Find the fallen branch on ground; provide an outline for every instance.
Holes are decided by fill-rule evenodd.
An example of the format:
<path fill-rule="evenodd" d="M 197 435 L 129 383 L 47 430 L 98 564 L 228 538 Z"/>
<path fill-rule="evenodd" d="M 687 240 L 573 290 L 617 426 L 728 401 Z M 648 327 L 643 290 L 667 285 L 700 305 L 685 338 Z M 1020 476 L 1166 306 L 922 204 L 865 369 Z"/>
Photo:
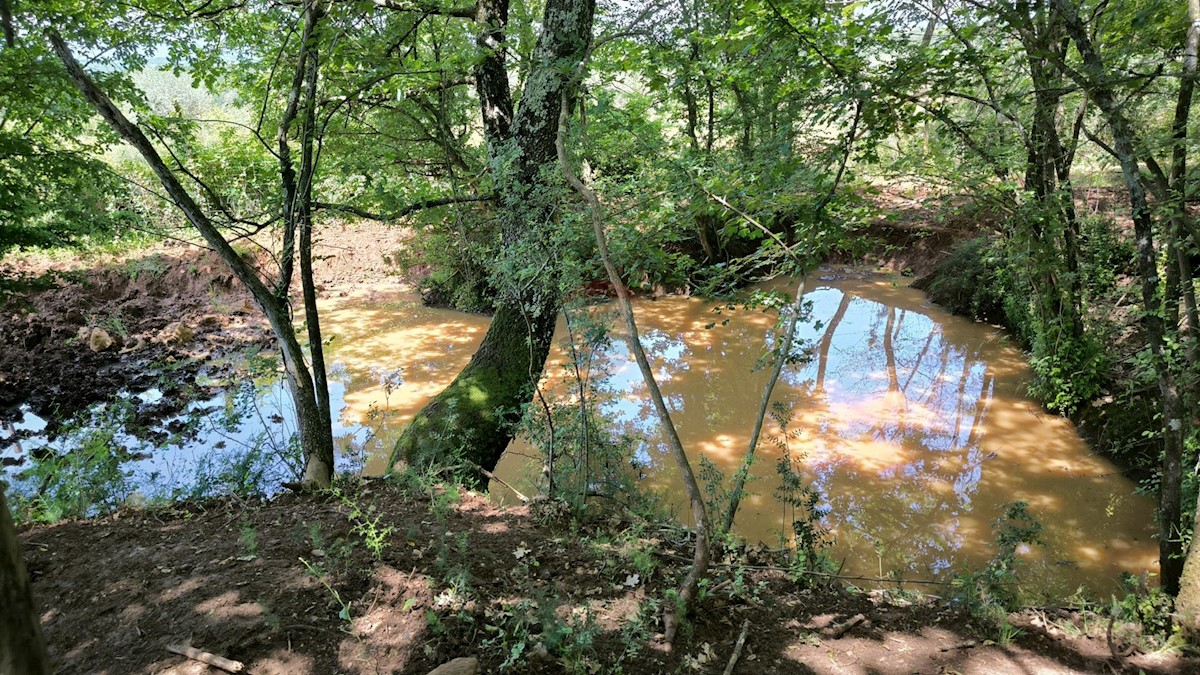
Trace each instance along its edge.
<path fill-rule="evenodd" d="M 243 663 L 216 655 L 189 646 L 177 645 L 167 645 L 166 650 L 193 660 L 233 673 L 241 673 L 245 667 Z"/>
<path fill-rule="evenodd" d="M 743 623 L 740 634 L 730 658 L 722 675 L 732 675 L 744 647 L 750 622 L 747 618 Z"/>

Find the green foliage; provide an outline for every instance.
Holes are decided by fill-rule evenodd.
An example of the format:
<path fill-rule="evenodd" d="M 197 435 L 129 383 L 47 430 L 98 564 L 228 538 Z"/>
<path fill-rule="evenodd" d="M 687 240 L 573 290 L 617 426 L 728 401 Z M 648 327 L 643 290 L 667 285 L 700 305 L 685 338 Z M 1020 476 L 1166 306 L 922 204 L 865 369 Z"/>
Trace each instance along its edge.
<path fill-rule="evenodd" d="M 328 576 L 319 566 L 315 565 L 301 556 L 300 561 L 309 575 L 321 584 L 339 608 L 336 616 L 343 622 L 342 631 L 351 633 L 352 618 L 351 613 L 352 601 L 345 601 L 338 590 L 329 581 Z"/>
<path fill-rule="evenodd" d="M 701 455 L 699 459 L 699 473 L 698 477 L 703 494 L 707 513 L 712 514 L 713 526 L 711 535 L 714 540 L 721 540 L 727 533 L 721 530 L 723 523 L 723 515 L 727 512 L 731 498 L 731 490 L 727 486 L 726 477 L 723 471 L 711 460 L 706 455 Z"/>
<path fill-rule="evenodd" d="M 484 647 L 499 647 L 507 656 L 499 668 L 500 672 L 521 671 L 534 651 L 557 658 L 563 672 L 582 675 L 596 672 L 600 665 L 594 657 L 594 641 L 600 630 L 593 615 L 587 611 L 573 613 L 564 620 L 556 611 L 559 603 L 554 599 L 539 595 L 533 598 L 485 609 L 486 624 L 483 629 L 490 635 L 480 644 Z M 618 668 L 607 672 L 619 672 L 620 664 L 604 664 L 609 668 Z"/>
<path fill-rule="evenodd" d="M 1012 318 L 1007 314 L 1006 299 L 1015 289 L 1007 288 L 1013 284 L 1007 274 L 1002 252 L 993 240 L 986 238 L 974 238 L 955 245 L 937 265 L 928 280 L 917 284 L 938 304 L 955 313 L 990 323 L 1008 326 L 1020 335 L 1025 323 L 1024 311 Z M 1021 308 L 1014 307 L 1019 313 Z"/>
<path fill-rule="evenodd" d="M 1135 622 L 1141 626 L 1142 636 L 1160 644 L 1170 638 L 1174 634 L 1172 616 L 1175 600 L 1158 586 L 1151 586 L 1135 576 L 1125 573 L 1120 576 L 1124 592 L 1123 598 L 1112 596 L 1109 609 L 1111 617 Z"/>
<path fill-rule="evenodd" d="M 32 4 L 18 7 L 13 19 L 19 39 L 14 46 L 0 45 L 0 90 L 5 93 L 0 125 L 0 255 L 13 246 L 44 247 L 76 244 L 89 239 L 107 239 L 139 221 L 130 210 L 129 194 L 124 183 L 101 158 L 113 137 L 92 127 L 90 107 L 78 96 L 59 62 L 40 39 L 42 30 L 26 12 L 36 9 Z M 95 77 L 118 101 L 137 107 L 142 101 L 121 69 L 100 68 Z M 37 11 L 54 11 L 69 3 L 38 3 Z M 112 54 L 96 55 L 96 65 L 111 63 Z M 102 26 L 107 11 L 96 11 L 94 19 Z M 63 22 L 57 25 L 65 32 L 77 28 Z"/>
<path fill-rule="evenodd" d="M 1109 379 L 1108 360 L 1095 330 L 1076 334 L 1066 319 L 1038 309 L 1042 299 L 1030 278 L 1030 256 L 1019 251 L 1012 243 L 994 239 L 976 238 L 956 245 L 927 278 L 918 284 L 936 302 L 954 312 L 1007 327 L 1030 352 L 1030 360 L 1035 376 L 1029 390 L 1051 410 L 1066 414 L 1074 411 L 1097 396 Z M 1104 256 L 1111 242 L 1097 236 L 1097 256 Z M 1062 290 L 1054 287 L 1047 292 L 1057 294 Z M 1084 269 L 1095 270 L 1097 265 L 1089 265 Z"/>
<path fill-rule="evenodd" d="M 613 430 L 600 409 L 610 383 L 612 337 L 609 332 L 609 317 L 601 311 L 580 303 L 572 303 L 565 308 L 568 331 L 562 342 L 570 360 L 561 364 L 563 386 L 541 391 L 526 408 L 519 429 L 521 435 L 538 448 L 543 458 L 546 480 L 552 466 L 554 492 L 548 496 L 564 502 L 577 514 L 582 514 L 602 497 L 605 503 L 638 512 L 654 509 L 653 499 L 639 489 L 637 482 L 643 468 L 637 454 L 642 441 L 634 434 Z M 547 480 L 545 489 L 549 491 L 551 481 Z"/>
<path fill-rule="evenodd" d="M 1071 339 L 1058 332 L 1056 341 L 1051 344 L 1049 335 L 1039 334 L 1034 343 L 1033 357 L 1029 360 L 1037 378 L 1030 388 L 1031 393 L 1042 401 L 1049 410 L 1068 415 L 1100 394 L 1106 381 L 1108 360 L 1099 343 L 1087 338 Z"/>
<path fill-rule="evenodd" d="M 70 421 L 60 433 L 60 448 L 46 447 L 30 453 L 32 466 L 20 474 L 17 488 L 12 495 L 14 517 L 19 521 L 55 522 L 59 520 L 95 516 L 114 510 L 123 504 L 136 489 L 130 472 L 124 465 L 131 455 L 122 438 L 125 425 L 131 421 L 136 410 L 128 400 L 118 400 Z"/>
<path fill-rule="evenodd" d="M 362 543 L 376 561 L 381 561 L 383 552 L 394 530 L 394 526 L 382 526 L 383 514 L 377 513 L 374 505 L 370 505 L 364 508 L 360 502 L 354 499 L 344 490 L 336 485 L 330 488 L 330 494 L 335 499 L 347 510 L 347 517 L 353 524 L 352 532 L 361 537 Z"/>
<path fill-rule="evenodd" d="M 257 554 L 258 546 L 258 539 L 257 534 L 253 526 L 247 518 L 243 517 L 239 527 L 238 542 L 245 554 L 252 557 Z"/>
<path fill-rule="evenodd" d="M 999 641 L 1005 645 L 1020 633 L 1008 623 L 1008 612 L 1016 609 L 1021 597 L 1019 582 L 1019 571 L 1022 564 L 1019 555 L 1024 547 L 1042 544 L 1041 537 L 1044 527 L 1028 510 L 1028 503 L 1015 502 L 1008 505 L 1006 511 L 996 522 L 993 527 L 997 551 L 984 570 L 955 576 L 951 584 L 954 601 L 967 607 L 975 619 L 995 630 Z"/>
<path fill-rule="evenodd" d="M 789 516 L 791 535 L 781 531 L 781 536 L 791 547 L 789 565 L 793 580 L 798 583 L 810 584 L 821 578 L 808 574 L 812 572 L 830 573 L 834 568 L 828 550 L 832 543 L 829 538 L 830 533 L 822 520 L 828 508 L 821 505 L 821 495 L 803 473 L 803 455 L 792 449 L 789 442 L 796 436 L 795 430 L 790 429 L 792 411 L 777 401 L 769 414 L 780 430 L 771 440 L 782 450 L 775 468 L 782 482 L 775 492 L 775 498 L 783 504 Z"/>

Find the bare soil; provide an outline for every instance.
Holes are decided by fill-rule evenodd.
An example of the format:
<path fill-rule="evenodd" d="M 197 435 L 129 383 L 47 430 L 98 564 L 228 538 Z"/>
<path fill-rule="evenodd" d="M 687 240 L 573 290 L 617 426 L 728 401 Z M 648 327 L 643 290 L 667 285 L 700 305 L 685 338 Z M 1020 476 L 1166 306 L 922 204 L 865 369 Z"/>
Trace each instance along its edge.
<path fill-rule="evenodd" d="M 454 657 L 477 656 L 483 673 L 497 673 L 519 643 L 521 655 L 507 672 L 536 673 L 723 673 L 744 621 L 748 623 L 747 642 L 734 673 L 996 673 L 1198 672 L 1200 660 L 1151 655 L 1113 656 L 1105 638 L 1107 621 L 1066 609 L 1033 610 L 1011 617 L 1022 632 L 1011 645 L 997 644 L 963 612 L 934 599 L 891 601 L 886 594 L 855 591 L 839 584 L 807 588 L 790 580 L 767 552 L 739 550 L 718 561 L 706 600 L 670 652 L 658 640 L 658 613 L 647 608 L 679 580 L 690 556 L 681 530 L 654 526 L 613 515 L 597 525 L 570 525 L 535 507 L 501 509 L 471 492 L 450 505 L 439 487 L 413 490 L 381 479 L 346 486 L 346 500 L 287 495 L 270 502 L 225 499 L 152 511 L 126 509 L 104 518 L 31 528 L 21 534 L 52 657 L 59 673 L 216 673 L 220 671 L 165 651 L 168 644 L 185 644 L 241 662 L 255 674 L 424 673 Z M 378 528 L 392 528 L 378 560 L 369 552 L 350 505 L 379 516 Z M 644 554 L 639 573 L 633 564 L 635 552 Z M 1119 640 L 1113 647 L 1121 655 L 1127 646 Z"/>

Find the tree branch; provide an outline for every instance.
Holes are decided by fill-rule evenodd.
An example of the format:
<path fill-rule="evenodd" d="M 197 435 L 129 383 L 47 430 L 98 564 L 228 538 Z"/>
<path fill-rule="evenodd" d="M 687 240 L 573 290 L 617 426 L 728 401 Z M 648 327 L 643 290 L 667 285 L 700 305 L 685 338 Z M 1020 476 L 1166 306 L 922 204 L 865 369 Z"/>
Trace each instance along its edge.
<path fill-rule="evenodd" d="M 484 202 L 493 200 L 493 195 L 456 195 L 445 197 L 427 199 L 413 203 L 397 211 L 386 214 L 379 214 L 351 205 L 320 202 L 313 202 L 314 208 L 349 213 L 365 219 L 384 222 L 398 220 L 423 210 L 461 203 Z"/>
<path fill-rule="evenodd" d="M 477 10 L 475 5 L 453 8 L 441 7 L 431 4 L 419 2 L 401 2 L 397 0 L 375 0 L 376 7 L 403 12 L 410 12 L 434 15 L 472 19 L 475 19 Z"/>

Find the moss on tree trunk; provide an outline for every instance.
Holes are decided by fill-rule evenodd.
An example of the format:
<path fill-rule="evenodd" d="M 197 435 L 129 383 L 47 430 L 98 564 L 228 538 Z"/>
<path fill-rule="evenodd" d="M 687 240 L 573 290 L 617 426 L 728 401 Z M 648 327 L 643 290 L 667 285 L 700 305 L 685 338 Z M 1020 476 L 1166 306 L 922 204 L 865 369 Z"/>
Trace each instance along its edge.
<path fill-rule="evenodd" d="M 507 77 L 502 69 L 482 68 L 476 70 L 490 148 L 496 165 L 504 167 L 496 179 L 503 252 L 492 268 L 498 271 L 503 292 L 487 334 L 468 366 L 449 386 L 419 412 L 396 444 L 389 465 L 403 458 L 411 464 L 455 465 L 467 460 L 478 467 L 467 470 L 468 483 L 482 484 L 482 469 L 493 469 L 513 436 L 513 425 L 532 395 L 548 354 L 559 304 L 558 271 L 549 261 L 562 187 L 548 177 L 558 175 L 556 147 L 559 108 L 564 97 L 573 101 L 573 75 L 590 48 L 595 0 L 547 0 L 542 33 L 532 55 L 533 65 L 507 139 L 499 137 L 506 133 L 501 117 L 507 101 Z M 505 10 L 504 2 L 493 2 L 480 14 L 492 39 L 498 38 Z M 540 261 L 547 261 L 539 270 L 529 268 Z"/>
<path fill-rule="evenodd" d="M 498 308 L 488 332 L 469 364 L 450 385 L 421 410 L 396 444 L 391 461 L 405 460 L 411 465 L 451 465 L 466 460 L 487 470 L 494 468 L 512 437 L 512 425 L 519 419 L 522 408 L 532 397 L 535 378 L 539 377 L 549 350 L 557 307 L 552 301 L 539 309 L 538 316 L 525 316 L 514 303 L 505 303 Z M 473 483 L 482 485 L 483 475 L 472 467 L 467 473 Z"/>

